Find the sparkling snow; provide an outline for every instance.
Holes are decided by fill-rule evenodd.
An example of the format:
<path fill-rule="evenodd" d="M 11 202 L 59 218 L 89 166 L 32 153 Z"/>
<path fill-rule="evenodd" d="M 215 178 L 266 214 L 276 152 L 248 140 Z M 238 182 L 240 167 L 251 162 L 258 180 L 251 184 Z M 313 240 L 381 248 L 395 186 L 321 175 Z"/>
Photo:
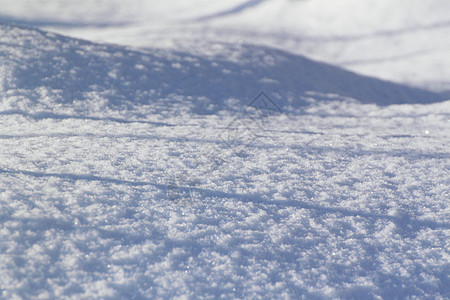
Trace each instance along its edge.
<path fill-rule="evenodd" d="M 325 54 L 336 45 L 347 45 L 353 54 L 359 46 L 350 41 L 331 43 L 329 48 L 319 48 L 315 57 L 307 44 L 293 51 L 304 33 L 340 35 L 323 27 L 322 19 L 333 18 L 356 2 L 349 0 L 325 7 L 322 0 L 292 1 L 177 1 L 167 2 L 135 1 L 125 10 L 119 1 L 98 2 L 85 0 L 81 6 L 71 1 L 46 1 L 38 2 L 0 0 L 3 9 L 0 20 L 15 20 L 24 25 L 0 24 L 0 298 L 91 299 L 205 298 L 377 299 L 398 298 L 442 299 L 450 298 L 450 100 L 445 91 L 448 57 L 436 50 L 449 27 L 432 27 L 448 17 L 449 6 L 436 7 L 446 1 L 413 2 L 404 12 L 402 1 L 379 1 L 368 20 L 352 15 L 359 26 L 333 19 L 338 29 L 351 34 L 368 34 L 419 25 L 440 38 L 421 65 L 414 66 L 415 58 L 402 57 L 403 67 L 390 60 L 382 63 L 383 73 L 372 67 L 367 73 L 382 78 L 392 70 L 392 78 L 401 82 L 411 69 L 418 74 L 423 71 L 431 80 L 429 84 L 410 78 L 415 87 L 365 77 L 291 53 L 301 53 L 342 66 L 341 59 Z M 313 15 L 296 23 L 294 12 L 301 8 Z M 400 47 L 383 52 L 402 51 L 413 41 L 412 36 L 399 42 Z M 49 32 L 48 28 L 98 42 L 77 39 Z M 379 22 L 380 16 L 394 8 L 391 22 Z M 267 27 L 260 27 L 254 17 L 258 14 L 266 16 Z M 300 30 L 295 38 L 283 37 L 281 30 Z M 192 19 L 189 34 L 182 30 L 184 21 Z M 276 15 L 283 12 L 287 19 L 276 23 Z M 384 35 L 383 40 L 395 45 L 395 38 Z M 97 41 L 116 42 L 123 45 L 104 44 Z M 274 49 L 276 39 L 285 41 Z M 442 56 L 442 68 L 435 67 Z M 423 17 L 412 14 L 423 10 Z M 379 55 L 375 49 L 367 56 Z"/>

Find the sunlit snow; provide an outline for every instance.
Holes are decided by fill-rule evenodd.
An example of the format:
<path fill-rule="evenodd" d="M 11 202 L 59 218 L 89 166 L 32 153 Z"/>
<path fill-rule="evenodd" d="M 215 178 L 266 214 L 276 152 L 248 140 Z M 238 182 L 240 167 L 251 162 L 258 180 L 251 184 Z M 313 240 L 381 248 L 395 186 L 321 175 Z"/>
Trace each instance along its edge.
<path fill-rule="evenodd" d="M 190 298 L 385 299 L 445 299 L 450 297 L 450 153 L 449 46 L 447 42 L 450 7 L 446 1 L 360 1 L 352 0 L 180 1 L 44 1 L 0 0 L 0 255 L 0 299 L 117 299 Z"/>

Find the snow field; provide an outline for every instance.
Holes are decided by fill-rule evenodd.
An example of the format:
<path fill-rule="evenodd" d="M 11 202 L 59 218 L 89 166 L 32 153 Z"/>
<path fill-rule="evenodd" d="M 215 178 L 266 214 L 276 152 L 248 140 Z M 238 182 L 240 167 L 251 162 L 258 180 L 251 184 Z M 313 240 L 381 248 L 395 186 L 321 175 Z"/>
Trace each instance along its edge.
<path fill-rule="evenodd" d="M 285 1 L 179 2 L 133 1 L 126 10 L 116 0 L 95 9 L 94 2 L 50 1 L 32 2 L 3 0 L 1 20 L 15 19 L 30 25 L 57 28 L 59 32 L 127 45 L 100 44 L 23 26 L 0 24 L 0 298 L 117 299 L 184 298 L 290 298 L 294 299 L 361 298 L 375 299 L 396 298 L 445 299 L 450 297 L 449 267 L 450 103 L 445 95 L 365 77 L 288 52 L 303 53 L 382 77 L 435 86 L 437 91 L 446 86 L 446 35 L 448 28 L 445 1 L 370 1 L 349 12 L 356 0 L 342 0 L 323 8 L 323 0 Z M 264 118 L 265 109 L 246 107 L 261 91 L 283 111 Z M 322 27 L 326 18 L 336 31 Z"/>
<path fill-rule="evenodd" d="M 235 117 L 232 113 L 221 116 L 203 116 L 198 124 L 195 119 L 170 126 L 141 123 L 120 123 L 108 120 L 42 118 L 37 120 L 27 116 L 1 115 L 1 186 L 2 226 L 1 279 L 4 297 L 126 297 L 130 298 L 191 296 L 228 297 L 282 296 L 341 297 L 369 295 L 373 297 L 407 296 L 438 297 L 449 293 L 447 284 L 449 226 L 448 193 L 449 152 L 441 141 L 448 139 L 448 103 L 383 108 L 349 102 L 346 116 L 332 103 L 313 105 L 302 115 L 280 116 L 251 143 L 244 146 L 245 155 L 239 157 L 230 152 L 219 135 Z M 168 198 L 167 191 L 168 180 L 184 171 L 198 180 L 190 193 L 188 199 Z M 197 163 L 205 161 L 202 149 L 214 143 L 228 155 L 227 163 L 205 174 Z"/>
<path fill-rule="evenodd" d="M 264 45 L 303 55 L 321 61 L 330 63 L 358 73 L 443 92 L 450 90 L 449 73 L 449 45 L 450 6 L 447 0 L 409 0 L 384 0 L 370 1 L 344 0 L 334 1 L 316 0 L 294 1 L 290 0 L 210 1 L 146 1 L 136 0 L 124 2 L 112 1 L 98 3 L 88 0 L 80 2 L 47 0 L 38 2 L 2 0 L 3 14 L 0 20 L 13 20 L 23 24 L 39 26 L 68 35 L 97 41 L 144 47 L 169 49 L 194 48 L 198 42 L 208 41 Z"/>

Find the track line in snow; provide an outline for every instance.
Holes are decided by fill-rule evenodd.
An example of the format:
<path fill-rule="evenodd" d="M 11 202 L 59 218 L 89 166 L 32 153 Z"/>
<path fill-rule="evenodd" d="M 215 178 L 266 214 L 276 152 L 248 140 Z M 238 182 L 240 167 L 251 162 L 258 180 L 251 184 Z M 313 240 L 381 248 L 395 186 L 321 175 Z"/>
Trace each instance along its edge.
<path fill-rule="evenodd" d="M 80 181 L 78 180 L 87 181 L 96 181 L 109 183 L 122 185 L 137 186 L 154 186 L 160 188 L 166 187 L 164 185 L 150 182 L 134 181 L 123 180 L 111 178 L 103 177 L 92 175 L 82 175 L 66 173 L 48 173 L 32 171 L 20 170 L 16 170 L 0 169 L 0 173 L 8 174 L 25 175 L 35 177 L 54 177 L 66 180 Z"/>
<path fill-rule="evenodd" d="M 338 61 L 337 64 L 344 67 L 349 66 L 361 65 L 376 64 L 389 62 L 406 60 L 415 57 L 441 51 L 444 49 L 450 49 L 450 45 L 444 47 L 424 49 L 413 51 L 399 55 L 392 56 L 386 57 L 375 57 L 368 59 L 364 59 L 344 61 Z"/>
<path fill-rule="evenodd" d="M 439 229 L 437 228 L 450 229 L 450 223 L 446 222 L 439 222 L 431 220 L 425 220 L 415 219 L 408 215 L 403 215 L 393 216 L 360 211 L 337 207 L 332 207 L 314 204 L 305 201 L 297 200 L 289 200 L 285 201 L 277 200 L 267 200 L 266 196 L 257 194 L 246 194 L 232 193 L 187 186 L 185 187 L 176 185 L 178 189 L 182 189 L 187 191 L 192 190 L 200 194 L 204 199 L 208 197 L 227 198 L 235 199 L 238 201 L 256 204 L 262 204 L 266 206 L 287 207 L 301 208 L 305 209 L 314 210 L 322 214 L 336 214 L 345 216 L 362 217 L 367 219 L 392 221 L 400 227 L 405 228 L 410 231 L 417 231 L 422 228 Z M 0 169 L 0 173 L 19 175 L 24 175 L 36 177 L 56 177 L 66 180 L 81 181 L 97 181 L 115 184 L 133 186 L 153 186 L 159 189 L 166 190 L 169 184 L 161 184 L 150 182 L 121 180 L 117 179 L 90 175 L 81 175 L 65 173 L 48 173 L 20 170 L 12 170 Z"/>
<path fill-rule="evenodd" d="M 148 124 L 158 126 L 180 126 L 177 124 L 173 124 L 161 122 L 148 121 L 142 120 L 130 120 L 117 118 L 105 117 L 107 118 L 99 117 L 87 116 L 71 115 L 61 114 L 57 114 L 50 112 L 44 112 L 28 113 L 24 111 L 18 110 L 8 110 L 0 112 L 0 115 L 21 115 L 26 117 L 31 118 L 37 121 L 45 119 L 58 119 L 56 120 L 69 119 L 89 120 L 96 121 L 106 121 L 125 124 L 136 123 Z"/>
<path fill-rule="evenodd" d="M 238 13 L 250 8 L 254 7 L 260 4 L 266 0 L 250 0 L 243 3 L 232 8 L 224 11 L 209 15 L 197 18 L 193 21 L 205 21 L 230 15 Z"/>

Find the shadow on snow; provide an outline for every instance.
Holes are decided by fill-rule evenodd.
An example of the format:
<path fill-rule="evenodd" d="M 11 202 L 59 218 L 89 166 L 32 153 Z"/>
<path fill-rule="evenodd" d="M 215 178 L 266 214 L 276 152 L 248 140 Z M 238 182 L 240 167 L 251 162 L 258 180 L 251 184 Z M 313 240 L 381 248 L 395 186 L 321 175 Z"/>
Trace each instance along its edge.
<path fill-rule="evenodd" d="M 251 202 L 256 204 L 273 205 L 277 207 L 293 207 L 314 210 L 322 214 L 336 214 L 346 216 L 357 216 L 375 220 L 385 220 L 394 222 L 401 228 L 412 231 L 410 235 L 422 228 L 438 229 L 439 228 L 450 229 L 450 223 L 444 222 L 438 222 L 430 220 L 420 220 L 412 218 L 407 215 L 403 215 L 395 216 L 378 214 L 335 207 L 330 207 L 308 203 L 304 201 L 298 200 L 280 201 L 263 199 L 264 195 L 254 194 L 247 194 L 231 193 L 206 189 L 194 187 L 184 187 L 178 186 L 178 189 L 193 190 L 201 195 L 204 199 L 210 197 L 238 199 L 236 201 Z M 164 184 L 142 181 L 130 181 L 91 175 L 84 175 L 64 173 L 49 173 L 20 170 L 10 170 L 0 169 L 0 173 L 15 175 L 22 175 L 45 178 L 50 177 L 54 177 L 71 181 L 95 181 L 113 184 L 133 186 L 137 187 L 142 186 L 152 186 L 164 190 L 168 187 Z"/>
<path fill-rule="evenodd" d="M 274 101 L 282 107 L 299 108 L 308 103 L 300 99 L 311 90 L 325 94 L 334 94 L 355 99 L 363 103 L 374 103 L 380 105 L 411 103 L 430 103 L 444 100 L 445 96 L 427 91 L 359 75 L 330 65 L 310 60 L 304 57 L 265 47 L 246 45 L 216 44 L 210 46 L 222 48 L 220 54 L 202 55 L 174 51 L 150 49 L 138 51 L 112 45 L 102 45 L 65 37 L 35 29 L 24 28 L 12 25 L 0 25 L 0 33 L 4 36 L 0 41 L 0 56 L 9 58 L 4 62 L 7 73 L 0 83 L 0 91 L 13 91 L 36 102 L 43 102 L 42 88 L 49 90 L 57 103 L 70 104 L 76 101 L 86 101 L 99 98 L 106 100 L 108 107 L 118 109 L 139 105 L 155 105 L 161 110 L 170 110 L 171 106 L 178 105 L 188 107 L 191 112 L 201 114 L 211 114 L 223 109 L 229 109 L 225 101 L 236 98 L 241 106 L 247 104 L 262 89 L 272 96 Z"/>

